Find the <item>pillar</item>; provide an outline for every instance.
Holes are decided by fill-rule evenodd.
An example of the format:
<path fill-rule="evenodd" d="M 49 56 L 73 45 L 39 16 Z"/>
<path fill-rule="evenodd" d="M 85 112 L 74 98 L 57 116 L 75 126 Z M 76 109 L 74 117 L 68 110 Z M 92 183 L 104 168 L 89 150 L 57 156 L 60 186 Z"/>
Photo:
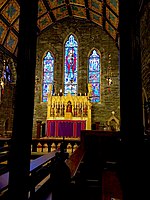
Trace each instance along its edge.
<path fill-rule="evenodd" d="M 120 7 L 120 24 L 119 29 L 120 27 L 120 105 L 121 127 L 122 149 L 120 170 L 121 174 L 121 178 L 123 189 L 123 199 L 126 200 L 138 199 L 142 193 L 142 179 L 141 175 L 142 167 L 141 169 L 142 159 L 142 150 L 144 133 L 143 122 L 142 99 L 142 91 L 141 68 L 141 63 L 140 40 L 140 25 L 139 4 L 138 0 L 129 0 L 125 1 L 121 0 L 123 1 L 119 1 Z"/>
<path fill-rule="evenodd" d="M 45 130 L 46 132 L 45 127 L 46 129 L 46 123 L 42 122 L 42 137 L 45 137 L 46 134 Z"/>
<path fill-rule="evenodd" d="M 35 74 L 36 60 L 36 51 L 37 29 L 37 24 L 38 0 L 30 1 L 32 0 L 22 0 L 18 1 L 20 5 L 19 27 L 18 46 L 17 64 L 16 71 L 17 75 L 15 97 L 14 116 L 12 136 L 10 147 L 10 152 L 8 161 L 9 167 L 9 180 L 8 195 L 8 199 L 17 199 L 26 200 L 28 196 L 29 174 L 30 166 L 32 134 L 33 121 L 34 99 Z"/>
<path fill-rule="evenodd" d="M 40 138 L 41 136 L 41 131 L 42 121 L 39 120 L 35 122 L 37 122 L 37 138 Z"/>

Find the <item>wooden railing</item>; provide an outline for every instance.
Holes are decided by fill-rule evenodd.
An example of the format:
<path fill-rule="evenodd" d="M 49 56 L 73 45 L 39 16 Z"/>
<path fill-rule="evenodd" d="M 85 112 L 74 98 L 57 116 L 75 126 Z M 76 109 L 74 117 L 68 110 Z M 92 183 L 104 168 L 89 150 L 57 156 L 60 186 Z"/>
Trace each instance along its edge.
<path fill-rule="evenodd" d="M 59 150 L 60 148 L 61 143 L 63 142 L 65 150 L 69 153 L 70 156 L 77 148 L 80 144 L 80 140 L 78 139 L 65 138 L 59 137 L 61 138 L 50 138 L 52 139 L 47 138 L 43 138 L 37 139 L 39 138 L 34 138 L 32 139 L 31 150 L 33 152 L 41 153 L 45 153 L 50 152 L 55 150 Z"/>
<path fill-rule="evenodd" d="M 36 186 L 48 176 L 50 172 L 50 167 L 51 163 L 55 157 L 55 155 L 56 151 L 52 151 L 54 152 L 50 152 L 44 155 L 39 157 L 39 158 L 32 160 L 31 159 L 30 166 L 29 183 L 29 199 L 34 199 L 34 196 L 37 191 L 36 188 Z M 7 171 L 7 172 L 1 175 L 0 178 L 0 195 L 6 196 L 7 195 L 9 180 L 9 171 Z"/>
<path fill-rule="evenodd" d="M 66 160 L 66 164 L 67 164 L 70 170 L 71 174 L 71 179 L 73 180 L 76 176 L 78 170 L 84 156 L 85 152 L 84 146 L 82 145 L 80 145 L 72 155 Z"/>

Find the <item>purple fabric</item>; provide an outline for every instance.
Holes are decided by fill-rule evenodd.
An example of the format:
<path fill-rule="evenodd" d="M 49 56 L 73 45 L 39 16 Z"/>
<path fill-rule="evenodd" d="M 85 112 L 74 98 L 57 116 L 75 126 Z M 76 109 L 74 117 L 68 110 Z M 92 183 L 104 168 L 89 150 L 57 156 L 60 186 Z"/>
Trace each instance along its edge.
<path fill-rule="evenodd" d="M 81 122 L 77 122 L 77 137 L 80 137 L 81 126 Z"/>
<path fill-rule="evenodd" d="M 57 137 L 80 137 L 80 132 L 82 127 L 86 128 L 86 121 L 74 120 L 51 120 L 47 121 L 47 136 L 55 137 L 59 136 Z M 75 131 L 74 129 L 75 127 Z"/>
<path fill-rule="evenodd" d="M 51 122 L 50 125 L 50 136 L 55 137 L 55 122 Z"/>
<path fill-rule="evenodd" d="M 68 122 L 67 125 L 66 132 L 66 136 L 69 137 L 73 137 L 73 123 L 75 122 Z"/>
<path fill-rule="evenodd" d="M 60 121 L 58 124 L 58 136 L 61 137 L 65 136 L 66 137 L 73 137 L 73 122 L 70 122 L 66 121 L 68 122 L 64 121 L 66 122 Z"/>

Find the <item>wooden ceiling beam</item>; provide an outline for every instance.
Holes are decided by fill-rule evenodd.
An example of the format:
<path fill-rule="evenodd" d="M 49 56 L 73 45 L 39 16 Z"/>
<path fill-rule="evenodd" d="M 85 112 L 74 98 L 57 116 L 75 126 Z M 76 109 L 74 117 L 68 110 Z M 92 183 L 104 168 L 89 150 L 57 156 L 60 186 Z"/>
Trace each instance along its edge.
<path fill-rule="evenodd" d="M 86 12 L 87 19 L 90 20 L 90 14 L 89 9 L 88 0 L 85 0 L 85 4 Z"/>
<path fill-rule="evenodd" d="M 49 5 L 46 0 L 43 0 L 43 2 L 52 20 L 54 23 L 56 20 L 56 19 L 50 7 L 49 6 Z"/>
<path fill-rule="evenodd" d="M 66 5 L 68 12 L 69 16 L 72 16 L 72 12 L 71 7 L 69 3 L 69 0 L 65 0 Z"/>

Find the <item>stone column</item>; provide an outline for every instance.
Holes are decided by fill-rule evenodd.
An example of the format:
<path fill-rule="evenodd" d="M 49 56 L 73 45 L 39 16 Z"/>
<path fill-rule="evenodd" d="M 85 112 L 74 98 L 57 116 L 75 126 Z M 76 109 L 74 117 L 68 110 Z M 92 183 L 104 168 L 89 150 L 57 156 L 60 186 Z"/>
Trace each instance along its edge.
<path fill-rule="evenodd" d="M 8 199 L 19 199 L 24 200 L 28 199 L 29 172 L 30 170 L 31 147 L 32 137 L 33 117 L 34 103 L 34 94 L 35 78 L 36 56 L 37 25 L 38 0 L 22 0 L 18 1 L 20 5 L 19 26 L 18 46 L 17 65 L 16 69 L 17 75 L 16 86 L 15 99 L 14 116 L 12 137 L 10 147 L 10 152 L 8 161 L 9 167 L 9 180 L 8 195 Z"/>
<path fill-rule="evenodd" d="M 42 121 L 39 120 L 35 122 L 37 122 L 37 138 L 40 138 L 41 136 L 41 131 Z"/>
<path fill-rule="evenodd" d="M 46 123 L 42 122 L 42 137 L 45 137 L 46 133 L 45 130 L 46 132 L 45 128 L 46 130 Z"/>
<path fill-rule="evenodd" d="M 141 68 L 141 64 L 140 41 L 140 25 L 139 4 L 138 0 L 129 0 L 125 1 L 121 0 L 123 1 L 119 1 L 120 7 L 120 44 L 120 105 L 121 127 L 122 149 L 122 153 L 120 154 L 121 160 L 121 164 L 120 168 L 122 184 L 123 188 L 123 199 L 126 200 L 139 199 L 140 196 L 143 199 L 140 195 L 142 194 L 142 189 L 141 172 L 143 169 L 141 168 L 142 160 L 142 152 L 144 132 L 143 123 L 142 98 L 142 91 Z"/>

